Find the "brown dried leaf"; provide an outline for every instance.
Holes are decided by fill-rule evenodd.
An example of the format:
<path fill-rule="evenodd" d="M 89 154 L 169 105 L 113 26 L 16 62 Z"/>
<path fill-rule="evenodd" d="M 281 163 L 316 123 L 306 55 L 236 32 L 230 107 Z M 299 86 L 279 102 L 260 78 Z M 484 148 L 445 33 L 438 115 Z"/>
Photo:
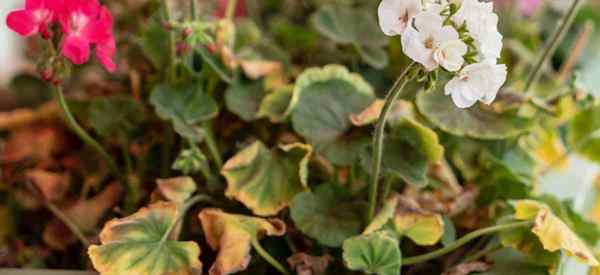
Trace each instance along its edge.
<path fill-rule="evenodd" d="M 443 273 L 441 274 L 444 275 L 466 275 L 470 274 L 474 272 L 484 272 L 488 270 L 492 266 L 488 263 L 482 262 L 468 262 L 466 263 L 462 263 Z"/>
<path fill-rule="evenodd" d="M 11 129 L 17 127 L 28 125 L 38 121 L 45 120 L 49 120 L 58 117 L 59 108 L 56 102 L 52 101 L 44 104 L 39 107 L 35 109 L 17 109 L 7 112 L 0 112 L 0 129 Z"/>
<path fill-rule="evenodd" d="M 38 160 L 44 160 L 49 159 L 52 155 L 61 150 L 64 145 L 64 141 L 65 137 L 61 131 L 54 127 L 46 125 L 47 126 L 38 126 L 22 128 L 14 131 L 10 136 L 7 141 L 4 148 L 1 159 L 4 162 L 19 162 L 27 159 Z"/>
<path fill-rule="evenodd" d="M 296 271 L 296 274 L 301 275 L 319 275 L 324 274 L 329 264 L 333 259 L 330 255 L 318 256 L 314 256 L 304 253 L 295 253 L 287 259 L 287 261 L 291 268 Z"/>
<path fill-rule="evenodd" d="M 69 189 L 70 181 L 70 174 L 64 174 L 51 172 L 39 169 L 34 169 L 26 172 L 25 175 L 26 180 L 31 181 L 41 192 L 43 196 L 46 200 L 53 201 L 57 201 L 61 200 Z"/>

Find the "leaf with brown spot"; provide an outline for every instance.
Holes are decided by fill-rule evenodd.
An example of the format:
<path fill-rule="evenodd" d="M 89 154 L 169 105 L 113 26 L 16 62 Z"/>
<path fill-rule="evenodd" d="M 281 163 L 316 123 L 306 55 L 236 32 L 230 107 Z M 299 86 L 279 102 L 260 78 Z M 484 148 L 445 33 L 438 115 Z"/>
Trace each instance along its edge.
<path fill-rule="evenodd" d="M 209 208 L 201 211 L 199 216 L 206 239 L 211 248 L 216 251 L 219 251 L 216 259 L 209 271 L 209 275 L 222 275 L 231 274 L 246 269 L 250 261 L 251 242 L 259 240 L 262 236 L 282 236 L 286 230 L 285 224 L 280 219 L 265 219 L 247 216 L 224 213 L 221 209 Z"/>

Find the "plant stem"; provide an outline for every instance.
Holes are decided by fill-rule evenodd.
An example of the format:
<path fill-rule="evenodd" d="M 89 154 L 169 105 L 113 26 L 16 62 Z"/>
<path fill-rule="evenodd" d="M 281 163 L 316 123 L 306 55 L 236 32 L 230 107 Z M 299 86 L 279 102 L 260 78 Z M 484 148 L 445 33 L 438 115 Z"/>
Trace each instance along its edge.
<path fill-rule="evenodd" d="M 191 12 L 192 20 L 194 21 L 198 20 L 198 10 L 197 1 L 199 0 L 190 0 L 191 6 L 189 7 L 193 10 Z"/>
<path fill-rule="evenodd" d="M 237 9 L 237 0 L 228 0 L 226 11 L 226 19 L 228 20 L 232 20 L 234 17 L 235 13 Z"/>
<path fill-rule="evenodd" d="M 212 128 L 212 123 L 209 121 L 203 123 L 203 127 L 205 131 L 206 136 L 205 137 L 206 144 L 217 166 L 218 170 L 219 171 L 220 171 L 223 165 L 223 161 L 221 156 L 217 145 L 215 140 L 214 135 Z"/>
<path fill-rule="evenodd" d="M 72 131 L 87 145 L 91 147 L 99 153 L 102 158 L 106 161 L 112 173 L 117 177 L 122 177 L 114 161 L 104 148 L 85 131 L 77 122 L 71 112 L 65 99 L 62 87 L 58 86 L 53 89 L 54 90 L 56 98 L 63 113 L 67 124 Z"/>
<path fill-rule="evenodd" d="M 549 58 L 553 56 L 554 52 L 566 33 L 570 28 L 576 15 L 581 3 L 585 1 L 581 0 L 573 0 L 572 4 L 568 11 L 563 18 L 560 26 L 546 46 L 545 46 L 543 51 L 536 63 L 533 70 L 528 77 L 525 87 L 524 92 L 527 95 L 532 86 L 538 79 L 540 75 L 543 66 Z"/>
<path fill-rule="evenodd" d="M 379 177 L 383 152 L 383 142 L 386 123 L 393 104 L 400 95 L 409 79 L 407 77 L 414 64 L 414 62 L 406 67 L 402 74 L 398 77 L 386 96 L 385 102 L 377 123 L 372 145 L 373 149 L 373 154 L 371 172 L 371 178 L 369 192 L 369 205 L 367 217 L 367 224 L 370 223 L 374 216 L 377 202 Z"/>
<path fill-rule="evenodd" d="M 506 230 L 523 227 L 528 227 L 533 225 L 534 221 L 521 221 L 507 224 L 503 224 L 489 227 L 477 230 L 469 233 L 454 242 L 446 247 L 433 251 L 429 253 L 412 257 L 404 258 L 401 265 L 411 265 L 420 263 L 425 262 L 430 260 L 444 255 L 466 244 L 472 240 L 482 236 Z"/>
<path fill-rule="evenodd" d="M 172 30 L 170 29 L 168 30 L 169 36 L 169 62 L 167 70 L 167 75 L 170 80 L 174 80 L 176 72 L 175 71 L 176 48 L 175 42 L 175 36 Z M 162 5 L 164 21 L 168 24 L 171 24 L 171 15 L 170 10 L 168 4 L 168 0 L 162 0 Z"/>
<path fill-rule="evenodd" d="M 389 177 L 384 179 L 384 186 L 382 195 L 381 199 L 385 201 L 388 197 L 392 189 L 392 186 L 395 180 L 393 177 Z"/>
<path fill-rule="evenodd" d="M 289 271 L 285 268 L 276 260 L 260 245 L 259 241 L 255 238 L 253 238 L 251 242 L 253 247 L 261 257 L 265 260 L 281 273 L 285 275 L 290 275 Z"/>
<path fill-rule="evenodd" d="M 209 196 L 203 194 L 199 194 L 194 196 L 186 201 L 178 210 L 177 216 L 170 225 L 166 232 L 162 237 L 161 242 L 165 242 L 169 237 L 177 225 L 185 216 L 187 212 L 191 207 L 200 202 L 205 202 L 214 203 L 214 200 Z"/>
<path fill-rule="evenodd" d="M 90 243 L 83 233 L 76 224 L 71 221 L 69 217 L 68 217 L 55 205 L 49 201 L 45 200 L 44 202 L 47 209 L 52 212 L 54 216 L 55 216 L 65 224 L 69 229 L 81 242 L 86 248 L 90 246 Z"/>

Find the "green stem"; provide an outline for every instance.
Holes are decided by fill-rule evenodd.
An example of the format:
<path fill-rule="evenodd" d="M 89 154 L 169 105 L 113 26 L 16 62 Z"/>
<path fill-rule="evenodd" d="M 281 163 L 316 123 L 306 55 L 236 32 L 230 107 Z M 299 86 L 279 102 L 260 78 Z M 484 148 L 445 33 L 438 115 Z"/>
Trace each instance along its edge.
<path fill-rule="evenodd" d="M 206 144 L 216 164 L 219 171 L 220 171 L 223 165 L 223 161 L 221 156 L 217 145 L 215 140 L 214 135 L 212 128 L 212 123 L 209 121 L 203 123 L 203 127 L 205 131 L 206 136 L 205 137 Z"/>
<path fill-rule="evenodd" d="M 170 80 L 174 80 L 176 74 L 175 69 L 176 49 L 176 45 L 175 36 L 172 30 L 169 30 L 169 52 L 168 77 Z M 171 24 L 171 15 L 170 10 L 168 4 L 168 0 L 162 0 L 162 5 L 164 21 L 168 24 Z"/>
<path fill-rule="evenodd" d="M 393 183 L 394 183 L 394 178 L 392 177 L 388 177 L 384 179 L 384 186 L 382 195 L 381 199 L 384 200 L 386 200 L 391 192 Z"/>
<path fill-rule="evenodd" d="M 87 145 L 97 151 L 100 155 L 107 163 L 112 173 L 117 177 L 122 177 L 114 161 L 104 148 L 85 131 L 77 122 L 71 112 L 65 99 L 62 87 L 58 86 L 54 88 L 55 95 L 61 109 L 64 115 L 65 120 L 70 129 Z"/>
<path fill-rule="evenodd" d="M 532 86 L 538 79 L 541 73 L 541 70 L 543 66 L 550 57 L 552 57 L 556 49 L 566 33 L 570 28 L 576 15 L 581 3 L 583 3 L 583 0 L 573 0 L 571 6 L 568 11 L 562 19 L 562 23 L 546 46 L 545 46 L 543 51 L 536 63 L 533 70 L 528 77 L 525 87 L 524 92 L 527 95 Z"/>
<path fill-rule="evenodd" d="M 238 0 L 228 0 L 228 2 L 226 10 L 226 19 L 228 20 L 232 20 L 234 17 L 236 11 L 237 5 Z"/>
<path fill-rule="evenodd" d="M 190 0 L 191 4 L 191 7 L 189 7 L 193 10 L 191 12 L 192 20 L 194 21 L 198 20 L 198 10 L 197 1 L 199 0 Z"/>
<path fill-rule="evenodd" d="M 393 104 L 400 95 L 409 79 L 407 77 L 415 62 L 411 63 L 397 79 L 387 94 L 384 105 L 377 124 L 373 141 L 373 154 L 371 172 L 371 178 L 369 192 L 369 205 L 367 217 L 367 225 L 373 219 L 376 207 L 377 201 L 379 177 L 383 152 L 383 142 L 386 123 Z"/>
<path fill-rule="evenodd" d="M 286 275 L 290 275 L 290 272 L 284 267 L 276 260 L 260 245 L 259 241 L 255 238 L 253 238 L 251 242 L 253 247 L 259 255 L 276 269 L 282 274 Z"/>
<path fill-rule="evenodd" d="M 177 217 L 173 221 L 165 232 L 165 233 L 162 237 L 161 242 L 164 243 L 168 239 L 172 232 L 180 221 L 184 218 L 187 212 L 191 207 L 200 202 L 205 202 L 214 203 L 214 200 L 209 196 L 203 194 L 199 194 L 194 196 L 186 201 L 181 208 L 178 209 L 178 213 Z"/>
<path fill-rule="evenodd" d="M 489 227 L 477 230 L 469 233 L 457 240 L 453 243 L 447 246 L 423 255 L 405 258 L 402 261 L 402 265 L 412 265 L 428 261 L 435 258 L 442 256 L 466 244 L 472 240 L 485 235 L 491 234 L 502 231 L 507 230 L 523 227 L 528 227 L 533 225 L 534 221 L 521 221 L 507 224 L 503 224 Z"/>

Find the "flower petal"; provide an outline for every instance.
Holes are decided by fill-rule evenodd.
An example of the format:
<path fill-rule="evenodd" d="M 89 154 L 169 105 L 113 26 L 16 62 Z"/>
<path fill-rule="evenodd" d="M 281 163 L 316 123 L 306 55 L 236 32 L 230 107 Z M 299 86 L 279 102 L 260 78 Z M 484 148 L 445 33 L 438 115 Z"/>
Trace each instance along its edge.
<path fill-rule="evenodd" d="M 12 30 L 16 32 L 22 36 L 30 36 L 37 33 L 39 29 L 39 24 L 36 23 L 32 12 L 25 10 L 18 10 L 9 13 L 6 20 L 7 26 Z"/>
<path fill-rule="evenodd" d="M 72 35 L 68 35 L 64 40 L 62 44 L 62 54 L 70 60 L 74 64 L 82 64 L 88 61 L 89 57 L 90 49 L 90 42 L 78 36 Z"/>
<path fill-rule="evenodd" d="M 106 43 L 98 44 L 96 47 L 96 55 L 101 64 L 105 67 L 106 70 L 112 73 L 116 71 L 117 67 L 113 59 L 116 53 L 116 47 L 114 39 L 112 39 Z"/>

